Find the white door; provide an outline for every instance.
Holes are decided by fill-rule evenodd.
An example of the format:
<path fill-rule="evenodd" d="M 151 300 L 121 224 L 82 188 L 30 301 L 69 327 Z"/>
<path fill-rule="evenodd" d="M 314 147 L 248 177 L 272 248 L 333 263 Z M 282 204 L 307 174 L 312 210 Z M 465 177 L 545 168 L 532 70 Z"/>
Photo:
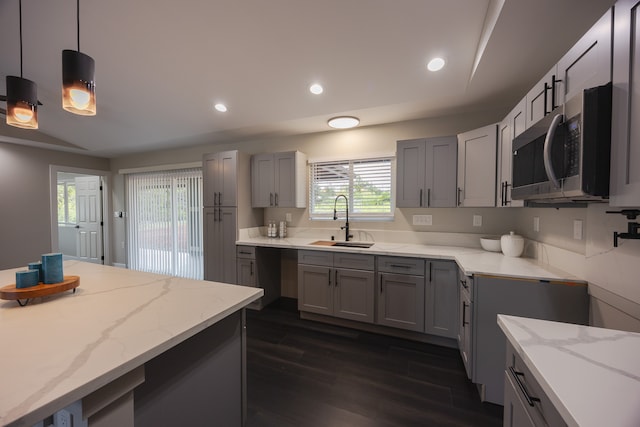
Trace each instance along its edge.
<path fill-rule="evenodd" d="M 77 211 L 76 222 L 77 235 L 76 239 L 77 251 L 76 251 L 78 259 L 84 261 L 102 264 L 103 260 L 102 229 L 102 207 L 101 184 L 100 177 L 96 176 L 75 177 L 76 191 L 76 207 Z"/>

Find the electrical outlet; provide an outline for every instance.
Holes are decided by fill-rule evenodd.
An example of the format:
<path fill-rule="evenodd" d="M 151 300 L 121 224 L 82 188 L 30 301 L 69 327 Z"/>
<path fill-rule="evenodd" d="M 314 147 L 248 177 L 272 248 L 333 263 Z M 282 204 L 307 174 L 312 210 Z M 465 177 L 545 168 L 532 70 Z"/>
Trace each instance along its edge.
<path fill-rule="evenodd" d="M 287 222 L 291 222 L 292 221 L 292 217 L 291 213 L 285 213 L 285 219 Z"/>
<path fill-rule="evenodd" d="M 538 217 L 534 217 L 533 220 L 533 231 L 535 232 L 539 232 L 540 230 L 540 218 Z"/>
<path fill-rule="evenodd" d="M 412 221 L 413 225 L 432 225 L 432 215 L 413 215 L 412 217 Z"/>
<path fill-rule="evenodd" d="M 473 215 L 473 225 L 474 227 L 478 227 L 482 226 L 482 216 L 480 215 Z"/>
<path fill-rule="evenodd" d="M 573 225 L 573 238 L 576 240 L 582 240 L 583 238 L 583 221 L 581 220 L 574 220 Z"/>
<path fill-rule="evenodd" d="M 71 413 L 65 409 L 64 409 L 57 411 L 54 415 L 54 426 L 57 427 L 72 427 L 72 420 Z"/>

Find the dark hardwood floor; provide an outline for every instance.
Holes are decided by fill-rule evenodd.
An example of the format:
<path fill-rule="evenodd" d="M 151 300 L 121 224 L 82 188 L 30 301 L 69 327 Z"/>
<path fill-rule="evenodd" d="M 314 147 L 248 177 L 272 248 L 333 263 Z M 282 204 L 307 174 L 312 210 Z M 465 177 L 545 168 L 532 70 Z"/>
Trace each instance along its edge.
<path fill-rule="evenodd" d="M 440 426 L 502 426 L 502 406 L 481 402 L 476 387 L 467 379 L 458 350 L 348 329 L 299 319 L 295 300 L 281 299 L 259 312 L 247 310 L 248 427 L 281 427 Z"/>

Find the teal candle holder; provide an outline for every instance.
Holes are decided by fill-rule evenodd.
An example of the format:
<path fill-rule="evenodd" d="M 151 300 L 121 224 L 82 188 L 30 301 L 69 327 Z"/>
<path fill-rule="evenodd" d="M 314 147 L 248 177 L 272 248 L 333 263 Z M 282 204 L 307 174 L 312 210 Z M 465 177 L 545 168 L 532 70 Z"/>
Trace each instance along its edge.
<path fill-rule="evenodd" d="M 42 264 L 41 261 L 36 261 L 38 262 L 33 262 L 28 264 L 28 269 L 31 270 L 37 270 L 39 274 L 38 277 L 38 281 L 40 282 L 44 282 L 43 272 L 42 268 Z"/>
<path fill-rule="evenodd" d="M 48 284 L 61 283 L 64 279 L 63 272 L 62 257 L 62 253 L 52 253 L 48 254 L 42 254 L 43 283 Z"/>
<path fill-rule="evenodd" d="M 39 270 L 25 270 L 16 272 L 16 288 L 20 289 L 22 288 L 26 288 L 38 285 L 39 279 Z"/>

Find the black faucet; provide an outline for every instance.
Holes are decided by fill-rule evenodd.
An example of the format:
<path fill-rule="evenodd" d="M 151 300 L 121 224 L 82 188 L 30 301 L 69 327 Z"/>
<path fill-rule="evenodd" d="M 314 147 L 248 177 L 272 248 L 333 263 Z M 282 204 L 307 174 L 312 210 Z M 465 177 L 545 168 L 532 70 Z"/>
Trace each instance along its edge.
<path fill-rule="evenodd" d="M 341 194 L 335 198 L 334 205 L 334 214 L 333 219 L 338 220 L 336 207 L 337 201 L 340 197 L 344 198 L 346 203 L 346 219 L 345 226 L 339 228 L 341 229 L 345 229 L 345 241 L 349 241 L 349 239 L 354 236 L 350 234 L 349 233 L 349 213 L 348 207 L 349 203 L 347 198 L 345 195 Z"/>

